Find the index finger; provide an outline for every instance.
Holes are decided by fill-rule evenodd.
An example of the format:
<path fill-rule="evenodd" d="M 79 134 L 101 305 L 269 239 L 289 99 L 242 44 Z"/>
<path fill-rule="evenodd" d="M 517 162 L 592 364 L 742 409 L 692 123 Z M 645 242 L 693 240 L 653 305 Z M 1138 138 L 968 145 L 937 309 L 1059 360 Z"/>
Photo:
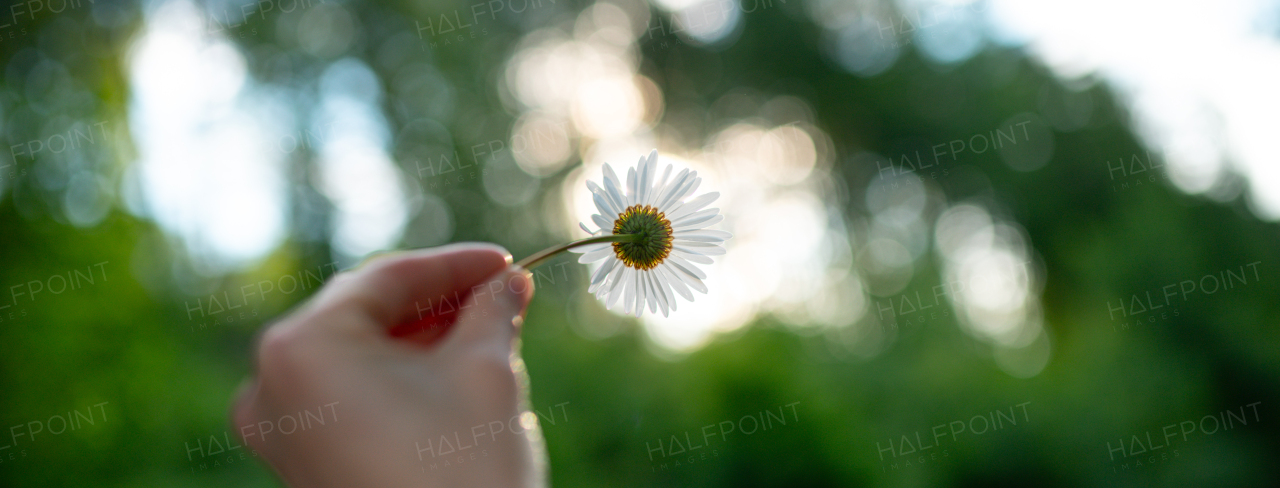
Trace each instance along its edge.
<path fill-rule="evenodd" d="M 510 254 L 500 246 L 489 244 L 466 243 L 454 244 L 432 249 L 411 251 L 380 257 L 330 283 L 316 299 L 317 312 L 330 311 L 338 307 L 348 307 L 379 325 L 379 333 L 404 322 L 418 320 L 425 313 L 435 312 L 450 303 L 460 303 L 472 287 L 483 283 L 484 279 L 507 267 L 511 261 Z M 343 327 L 351 321 L 320 320 L 311 322 L 336 327 Z"/>

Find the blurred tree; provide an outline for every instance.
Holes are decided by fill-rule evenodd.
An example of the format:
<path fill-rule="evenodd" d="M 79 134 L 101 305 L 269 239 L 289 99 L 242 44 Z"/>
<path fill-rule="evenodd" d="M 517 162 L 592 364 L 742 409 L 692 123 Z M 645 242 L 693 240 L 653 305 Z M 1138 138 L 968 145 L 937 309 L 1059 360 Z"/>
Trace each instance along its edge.
<path fill-rule="evenodd" d="M 1280 434 L 1273 417 L 1280 389 L 1275 265 L 1280 259 L 1276 225 L 1257 221 L 1239 200 L 1217 203 L 1179 193 L 1163 183 L 1121 188 L 1106 164 L 1146 152 L 1127 130 L 1125 112 L 1101 85 L 1086 89 L 1093 113 L 1079 130 L 1052 132 L 1052 160 L 1036 172 L 1012 170 L 995 151 L 960 158 L 947 176 L 926 181 L 953 202 L 978 201 L 1023 228 L 1045 280 L 1041 300 L 1053 350 L 1048 367 L 1031 379 L 1013 379 L 993 362 L 990 346 L 964 333 L 955 316 L 894 328 L 880 355 L 856 355 L 841 344 L 841 330 L 802 330 L 769 316 L 674 361 L 658 354 L 638 324 L 584 305 L 586 273 L 575 265 L 563 266 L 565 283 L 540 288 L 525 328 L 525 356 L 532 383 L 532 408 L 541 415 L 555 486 L 859 486 L 1276 485 Z M 226 418 L 228 400 L 250 367 L 253 334 L 314 290 L 264 297 L 239 312 L 215 310 L 212 303 L 247 286 L 341 267 L 331 241 L 333 208 L 316 182 L 318 150 L 305 145 L 290 154 L 290 229 L 286 243 L 247 270 L 203 277 L 177 237 L 134 210 L 125 169 L 134 162 L 125 63 L 148 4 L 73 2 L 65 13 L 31 13 L 0 29 L 0 110 L 8 153 L 0 156 L 0 257 L 0 345 L 0 388 L 4 390 L 0 437 L 0 484 L 7 486 L 274 486 L 279 483 L 236 440 Z M 325 69 L 341 59 L 357 59 L 378 76 L 395 161 L 411 179 L 415 198 L 438 198 L 450 215 L 422 213 L 409 220 L 404 247 L 437 244 L 414 230 L 451 221 L 450 241 L 496 241 L 522 257 L 555 241 L 554 219 L 538 216 L 546 191 L 525 208 L 506 207 L 489 199 L 479 177 L 436 186 L 422 177 L 424 160 L 509 138 L 515 117 L 502 98 L 503 63 L 524 34 L 543 26 L 572 23 L 585 2 L 544 2 L 526 14 L 496 13 L 482 24 L 445 33 L 442 22 L 483 2 L 299 2 L 205 2 L 214 32 L 238 43 L 256 80 L 285 92 L 300 121 L 316 116 L 316 88 Z M 866 154 L 893 155 L 990 131 L 1020 113 L 1040 113 L 1039 98 L 1066 88 L 1018 52 L 990 46 L 966 62 L 941 69 L 909 47 L 888 70 L 870 79 L 849 74 L 825 54 L 821 29 L 805 19 L 802 3 L 778 2 L 775 9 L 745 14 L 740 34 L 729 46 L 697 47 L 679 35 L 642 38 L 641 72 L 662 88 L 668 114 L 700 114 L 710 127 L 734 117 L 717 112 L 717 101 L 743 90 L 805 99 L 835 144 L 842 211 L 852 223 L 866 216 L 866 192 L 883 172 Z M 1179 301 L 1176 315 L 1145 323 L 1114 320 L 1113 302 L 1260 262 L 1248 284 Z M 1185 422 L 1259 403 L 1260 422 L 1171 442 L 1170 451 L 1115 456 L 1112 446 Z M 88 412 L 103 401 L 104 421 L 59 434 L 15 435 L 71 411 Z M 51 150 L 51 135 L 103 127 L 102 139 L 65 154 Z M 928 293 L 943 282 L 939 262 L 927 256 L 903 293 Z M 999 430 L 953 434 L 953 424 L 1001 413 L 1026 415 Z M 65 293 L 33 292 L 77 271 L 102 280 Z M 300 22 L 333 37 L 349 31 L 350 42 L 339 47 L 325 38 L 299 39 Z M 618 333 L 587 339 L 573 325 L 587 320 Z M 103 210 L 76 202 L 86 187 L 102 189 Z M 572 163 L 539 186 L 550 189 L 568 177 Z M 745 433 L 749 417 L 771 423 L 768 429 Z M 38 2 L 16 2 L 8 12 L 31 11 Z"/>

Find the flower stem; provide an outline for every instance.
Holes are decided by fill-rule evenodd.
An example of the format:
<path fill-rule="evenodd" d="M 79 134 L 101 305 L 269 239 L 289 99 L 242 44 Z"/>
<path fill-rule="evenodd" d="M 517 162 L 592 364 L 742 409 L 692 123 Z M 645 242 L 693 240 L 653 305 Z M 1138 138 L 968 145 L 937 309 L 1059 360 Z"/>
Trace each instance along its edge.
<path fill-rule="evenodd" d="M 618 234 L 614 235 L 607 235 L 588 238 L 549 248 L 528 257 L 515 264 L 527 270 L 531 270 L 559 254 L 576 247 L 592 244 L 614 242 L 634 242 L 639 240 L 641 236 L 637 234 Z"/>

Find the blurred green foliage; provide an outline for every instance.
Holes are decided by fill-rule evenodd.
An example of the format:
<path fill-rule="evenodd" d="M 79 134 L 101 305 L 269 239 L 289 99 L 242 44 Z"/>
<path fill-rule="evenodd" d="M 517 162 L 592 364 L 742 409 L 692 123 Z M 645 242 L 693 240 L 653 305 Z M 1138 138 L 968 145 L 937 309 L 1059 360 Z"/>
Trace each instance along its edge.
<path fill-rule="evenodd" d="M 974 198 L 1000 205 L 1025 229 L 1047 276 L 1042 300 L 1054 347 L 1048 368 L 1031 379 L 1013 379 L 993 365 L 988 348 L 961 332 L 953 317 L 902 328 L 883 353 L 867 360 L 841 349 L 828 332 L 796 330 L 768 317 L 675 361 L 654 355 L 637 323 L 606 314 L 583 315 L 576 304 L 587 299 L 585 268 L 569 265 L 566 280 L 540 288 L 525 327 L 523 350 L 532 382 L 532 407 L 544 413 L 564 403 L 567 418 L 544 424 L 554 486 L 1274 486 L 1280 482 L 1280 429 L 1275 421 L 1280 389 L 1279 235 L 1276 225 L 1257 221 L 1239 200 L 1220 204 L 1181 194 L 1163 183 L 1114 191 L 1104 161 L 1143 153 L 1105 87 L 1094 86 L 1092 121 L 1080 131 L 1055 133 L 1053 160 L 1041 170 L 1025 173 L 1009 170 L 993 152 L 969 157 L 956 167 L 990 181 L 974 187 L 961 177 L 938 181 L 952 199 Z M 18 158 L 6 178 L 0 210 L 0 304 L 0 392 L 0 485 L 9 486 L 278 486 L 268 469 L 241 450 L 192 458 L 191 447 L 232 432 L 227 419 L 229 400 L 251 367 L 254 334 L 314 290 L 265 299 L 244 319 L 192 320 L 191 304 L 250 283 L 321 268 L 332 262 L 327 244 L 294 227 L 289 241 L 254 269 L 187 288 L 175 282 L 186 256 L 160 228 L 117 207 L 92 228 L 77 228 L 58 212 L 59 188 L 38 182 L 31 162 Z M 818 28 L 804 19 L 797 4 L 780 2 L 777 10 L 747 14 L 740 38 L 720 50 L 648 42 L 641 70 L 664 90 L 668 111 L 700 112 L 734 89 L 799 96 L 815 107 L 817 123 L 833 138 L 847 202 L 859 202 L 876 168 L 850 156 L 862 149 L 890 155 L 908 140 L 945 141 L 988 130 L 1015 113 L 1033 111 L 1042 90 L 1064 90 L 1055 79 L 1014 51 L 991 47 L 959 66 L 939 70 L 909 50 L 889 72 L 866 80 L 846 73 L 822 57 Z M 0 41 L 6 146 L 38 133 L 37 122 L 56 115 L 33 106 L 25 59 L 34 50 L 62 57 L 73 77 L 93 94 L 55 116 L 110 122 L 112 144 L 99 147 L 99 170 L 115 184 L 133 156 L 126 128 L 125 47 L 141 21 L 137 5 L 118 12 L 104 28 L 89 5 L 55 16 L 37 16 Z M 513 117 L 496 95 L 502 60 L 523 31 L 569 18 L 584 5 L 563 1 L 544 11 L 494 21 L 483 38 L 418 52 L 449 80 L 458 114 L 449 125 L 456 148 L 507 137 Z M 1169 320 L 1116 331 L 1106 309 L 1111 300 L 1260 261 L 1261 279 L 1227 292 L 1193 297 Z M 1173 443 L 1177 458 L 1120 470 L 1107 446 L 1145 433 L 1257 402 L 1262 421 Z M 483 225 L 485 214 L 516 221 L 516 211 L 486 201 L 474 180 L 438 193 L 457 212 L 452 240 L 496 241 L 521 257 L 553 243 L 554 233 L 541 228 L 517 237 Z M 346 55 L 365 59 L 383 77 L 378 48 L 389 37 L 416 32 L 415 21 L 470 6 L 466 3 L 349 3 L 342 4 L 360 21 L 362 39 Z M 279 14 L 270 14 L 226 31 L 245 49 L 256 77 L 298 88 L 330 59 L 291 53 L 291 69 L 281 69 L 259 54 L 289 49 L 276 44 Z M 934 438 L 932 427 L 1016 407 L 1027 408 L 1022 423 L 981 434 Z M 65 411 L 88 412 L 103 401 L 104 421 L 55 435 L 12 436 Z M 703 438 L 703 427 L 769 411 L 795 416 L 769 430 Z M 62 294 L 8 297 L 31 282 L 97 269 L 102 280 Z M 888 457 L 881 448 L 918 435 L 946 456 L 919 461 L 918 454 Z M 572 321 L 598 321 L 619 333 L 591 340 L 576 332 Z M 707 450 L 670 455 L 670 438 L 687 436 Z M 412 121 L 393 96 L 383 106 L 396 128 Z M 920 271 L 907 289 L 927 292 L 940 280 Z"/>

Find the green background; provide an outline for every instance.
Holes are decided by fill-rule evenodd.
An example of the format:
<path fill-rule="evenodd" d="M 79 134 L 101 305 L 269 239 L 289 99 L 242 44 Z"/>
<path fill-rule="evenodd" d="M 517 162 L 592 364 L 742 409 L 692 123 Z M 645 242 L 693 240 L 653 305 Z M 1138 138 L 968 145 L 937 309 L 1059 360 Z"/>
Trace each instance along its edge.
<path fill-rule="evenodd" d="M 1053 133 L 1055 151 L 1049 164 L 1034 172 L 1013 172 L 993 152 L 967 157 L 961 166 L 989 178 L 991 190 L 977 197 L 999 204 L 1027 233 L 1046 276 L 1040 297 L 1052 343 L 1052 361 L 1033 379 L 1012 378 L 993 363 L 989 347 L 966 335 L 950 316 L 898 331 L 896 340 L 871 357 L 847 353 L 824 331 L 799 331 L 767 315 L 691 354 L 666 359 L 655 353 L 637 322 L 604 313 L 579 314 L 588 276 L 580 264 L 552 267 L 563 281 L 540 287 L 523 334 L 533 408 L 544 415 L 563 403 L 565 419 L 543 423 L 554 486 L 1275 486 L 1280 480 L 1278 423 L 1280 232 L 1253 216 L 1240 198 L 1222 203 L 1185 195 L 1162 181 L 1115 192 L 1104 161 L 1145 152 L 1128 129 L 1126 111 L 1101 84 L 1085 89 L 1094 102 L 1090 122 L 1078 131 Z M 308 221 L 291 221 L 289 240 L 257 266 L 190 287 L 173 282 L 188 256 L 161 228 L 116 206 L 100 224 L 76 227 L 60 212 L 66 186 L 41 179 L 32 160 L 19 158 L 6 170 L 0 221 L 0 296 L 29 281 L 94 270 L 101 280 L 65 293 L 18 297 L 0 316 L 0 445 L 13 443 L 11 429 L 70 411 L 99 415 L 97 423 L 55 435 L 41 433 L 0 451 L 0 484 L 7 486 L 279 486 L 269 470 L 250 456 L 191 458 L 189 447 L 230 431 L 227 413 L 231 395 L 250 371 L 254 334 L 314 290 L 276 295 L 253 306 L 247 317 L 200 327 L 187 315 L 192 302 L 248 284 L 330 266 L 332 251 Z M 892 155 L 908 141 L 949 141 L 998 127 L 1012 114 L 1035 111 L 1043 90 L 1069 90 L 1018 51 L 991 46 L 957 66 L 939 70 L 909 47 L 889 71 L 867 79 L 851 75 L 823 57 L 820 29 L 801 15 L 797 2 L 779 2 L 775 10 L 746 14 L 740 38 L 715 50 L 658 40 L 642 43 L 642 68 L 665 92 L 667 110 L 707 111 L 720 96 L 735 90 L 796 95 L 815 108 L 815 121 L 835 142 L 834 173 L 847 193 L 840 211 L 857 216 L 875 167 L 852 156 L 863 150 Z M 115 186 L 135 156 L 129 138 L 125 47 L 142 24 L 141 5 L 121 3 L 109 28 L 93 19 L 101 1 L 56 15 L 39 15 L 7 30 L 0 46 L 4 146 L 38 138 L 52 120 L 105 120 L 110 143 L 90 147 L 88 164 Z M 533 16 L 500 18 L 487 26 L 488 36 L 423 54 L 452 85 L 454 101 L 485 123 L 459 117 L 451 127 L 456 148 L 506 138 L 514 116 L 499 101 L 496 72 L 519 35 L 554 19 L 570 18 L 586 4 L 563 0 Z M 474 179 L 437 193 L 457 211 L 452 241 L 491 241 L 522 257 L 557 242 L 540 224 L 481 197 Z M 1257 262 L 1259 277 L 1226 292 L 1191 296 L 1169 320 L 1117 331 L 1105 311 L 1109 300 Z M 1256 404 L 1258 420 L 1217 433 L 1172 440 L 1177 457 L 1137 466 L 1111 461 L 1107 445 L 1190 420 L 1251 408 Z M 470 4 L 342 3 L 360 22 L 359 40 L 345 55 L 373 60 L 382 40 L 415 29 L 414 21 Z M 300 91 L 329 60 L 298 53 L 287 68 L 272 67 L 254 55 L 273 40 L 278 13 L 226 31 L 246 52 L 254 76 Z M 687 454 L 652 460 L 651 446 L 688 433 L 696 444 L 704 426 L 783 409 L 789 422 L 764 431 L 713 437 L 692 463 Z M 93 97 L 50 111 L 32 97 L 44 96 L 27 75 L 33 49 L 58 60 Z M 933 426 L 1015 411 L 1020 422 L 991 432 L 942 437 L 923 463 L 916 454 L 884 459 L 880 447 L 917 434 L 933 445 Z M 927 259 L 906 290 L 927 292 L 941 281 Z M 572 323 L 592 320 L 617 334 L 586 339 Z M 508 213 L 512 228 L 497 232 L 472 216 Z M 404 124 L 395 94 L 383 99 L 392 126 Z"/>

